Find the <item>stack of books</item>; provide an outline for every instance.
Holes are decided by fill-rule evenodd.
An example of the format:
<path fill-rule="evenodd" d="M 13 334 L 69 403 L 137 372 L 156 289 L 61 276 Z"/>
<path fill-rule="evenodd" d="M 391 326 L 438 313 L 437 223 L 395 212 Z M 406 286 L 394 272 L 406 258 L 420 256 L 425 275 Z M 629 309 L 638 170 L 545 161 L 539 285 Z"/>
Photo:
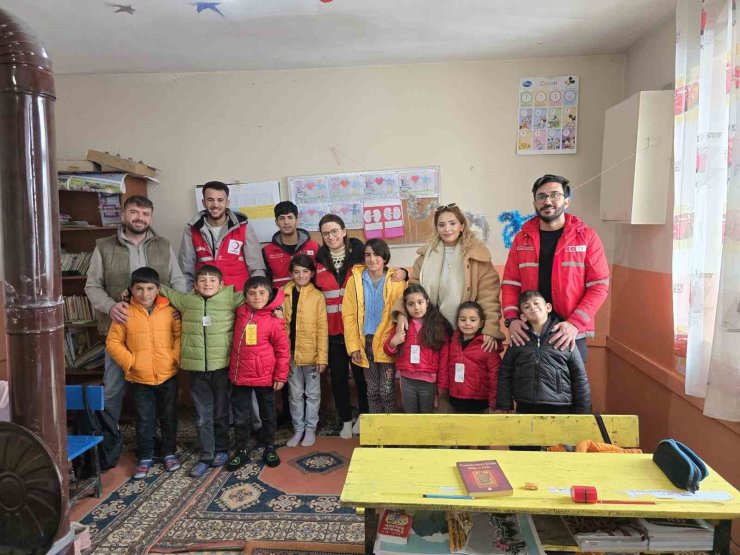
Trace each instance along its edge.
<path fill-rule="evenodd" d="M 95 317 L 95 313 L 87 296 L 78 296 L 67 296 L 63 297 L 64 307 L 64 320 L 68 322 L 74 322 L 78 323 L 94 321 Z"/>
<path fill-rule="evenodd" d="M 577 517 L 564 515 L 563 520 L 569 531 L 576 541 L 581 551 L 588 552 L 626 552 L 633 553 L 648 550 L 648 532 L 636 518 Z"/>
<path fill-rule="evenodd" d="M 120 194 L 98 193 L 98 203 L 101 220 L 101 224 L 104 226 L 115 226 L 121 224 L 121 209 L 120 204 L 121 196 Z"/>
<path fill-rule="evenodd" d="M 706 521 L 698 519 L 663 519 L 643 518 L 638 521 L 648 532 L 648 549 L 652 551 L 712 551 L 714 530 Z"/>
<path fill-rule="evenodd" d="M 80 253 L 61 253 L 62 276 L 80 276 L 87 275 L 92 255 L 92 252 L 82 252 Z"/>

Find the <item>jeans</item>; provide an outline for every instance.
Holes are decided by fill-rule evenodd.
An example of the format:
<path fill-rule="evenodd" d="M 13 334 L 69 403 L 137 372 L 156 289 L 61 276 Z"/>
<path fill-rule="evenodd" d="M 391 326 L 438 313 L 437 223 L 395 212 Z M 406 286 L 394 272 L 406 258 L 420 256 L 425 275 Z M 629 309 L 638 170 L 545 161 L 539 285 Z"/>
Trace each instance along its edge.
<path fill-rule="evenodd" d="M 190 372 L 190 389 L 197 418 L 197 427 L 201 451 L 199 461 L 209 463 L 213 460 L 215 453 L 228 451 L 229 399 L 229 389 L 228 368 L 208 372 L 194 371 Z"/>
<path fill-rule="evenodd" d="M 352 422 L 352 410 L 349 385 L 349 370 L 351 366 L 353 378 L 356 385 L 358 400 L 358 409 L 360 414 L 369 412 L 367 393 L 367 386 L 364 374 L 364 369 L 350 363 L 350 358 L 346 351 L 346 346 L 342 336 L 331 336 L 329 343 L 329 357 L 330 379 L 335 406 L 341 422 Z"/>
<path fill-rule="evenodd" d="M 174 455 L 176 451 L 177 421 L 177 377 L 174 376 L 159 385 L 151 385 L 136 383 L 129 383 L 132 390 L 136 416 L 136 427 L 137 455 L 139 460 L 152 459 L 154 454 L 155 444 L 154 436 L 158 419 L 162 435 L 161 450 L 162 456 Z"/>
<path fill-rule="evenodd" d="M 236 448 L 243 451 L 247 450 L 251 429 L 250 425 L 251 415 L 251 402 L 252 392 L 256 393 L 262 426 L 258 432 L 259 442 L 266 447 L 273 447 L 276 424 L 274 391 L 272 386 L 246 386 L 232 385 L 232 406 L 234 421 Z"/>
<path fill-rule="evenodd" d="M 118 422 L 121 413 L 123 401 L 127 383 L 125 379 L 123 370 L 110 355 L 105 349 L 103 382 L 104 384 L 104 409 Z"/>
<path fill-rule="evenodd" d="M 299 366 L 292 363 L 287 385 L 289 390 L 292 420 L 295 433 L 307 430 L 316 430 L 319 418 L 319 410 L 321 398 L 321 387 L 320 374 L 315 365 Z"/>
<path fill-rule="evenodd" d="M 400 384 L 403 402 L 404 412 L 409 414 L 420 413 L 430 413 L 434 412 L 434 401 L 436 390 L 436 384 L 415 379 L 412 379 L 401 376 Z"/>

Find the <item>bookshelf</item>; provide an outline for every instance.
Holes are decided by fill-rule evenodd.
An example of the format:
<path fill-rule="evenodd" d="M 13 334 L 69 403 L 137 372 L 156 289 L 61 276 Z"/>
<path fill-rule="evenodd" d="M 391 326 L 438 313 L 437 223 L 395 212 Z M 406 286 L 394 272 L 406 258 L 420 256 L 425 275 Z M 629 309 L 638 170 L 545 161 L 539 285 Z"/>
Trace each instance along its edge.
<path fill-rule="evenodd" d="M 65 303 L 65 361 L 67 381 L 75 383 L 101 381 L 103 373 L 103 361 L 99 360 L 100 346 L 102 339 L 98 332 L 94 313 L 85 294 L 86 273 L 89 258 L 80 253 L 93 253 L 96 240 L 116 233 L 119 225 L 110 225 L 109 221 L 104 222 L 100 209 L 101 199 L 96 191 L 72 191 L 59 189 L 59 213 L 69 217 L 61 218 L 60 235 L 63 268 L 62 287 Z M 147 181 L 141 177 L 129 174 L 125 179 L 125 193 L 119 195 L 119 204 L 121 208 L 127 198 L 134 195 L 147 196 Z M 98 356 L 91 361 L 87 360 L 86 353 L 91 355 L 90 350 L 97 350 Z M 88 225 L 64 225 L 64 221 L 75 222 L 86 222 Z"/>

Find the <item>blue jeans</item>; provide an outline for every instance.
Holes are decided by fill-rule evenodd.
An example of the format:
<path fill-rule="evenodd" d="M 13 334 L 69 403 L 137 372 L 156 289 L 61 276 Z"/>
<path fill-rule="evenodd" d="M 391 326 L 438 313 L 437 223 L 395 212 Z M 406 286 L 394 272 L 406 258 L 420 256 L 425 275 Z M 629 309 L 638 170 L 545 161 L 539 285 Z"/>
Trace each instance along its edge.
<path fill-rule="evenodd" d="M 136 383 L 130 383 L 136 412 L 136 429 L 137 453 L 139 460 L 152 459 L 154 454 L 155 444 L 154 438 L 158 420 L 160 425 L 162 437 L 161 450 L 162 456 L 174 455 L 176 451 L 177 421 L 177 376 L 173 377 L 158 385 L 151 385 Z"/>
<path fill-rule="evenodd" d="M 124 394 L 125 394 L 127 382 L 125 381 L 123 369 L 117 364 L 106 350 L 105 353 L 103 382 L 104 382 L 104 409 L 118 422 L 121 413 Z"/>
<path fill-rule="evenodd" d="M 315 365 L 297 366 L 292 362 L 287 384 L 289 389 L 290 407 L 294 431 L 299 432 L 307 430 L 315 431 L 317 427 L 319 418 L 319 410 L 321 399 L 321 389 L 320 374 Z"/>

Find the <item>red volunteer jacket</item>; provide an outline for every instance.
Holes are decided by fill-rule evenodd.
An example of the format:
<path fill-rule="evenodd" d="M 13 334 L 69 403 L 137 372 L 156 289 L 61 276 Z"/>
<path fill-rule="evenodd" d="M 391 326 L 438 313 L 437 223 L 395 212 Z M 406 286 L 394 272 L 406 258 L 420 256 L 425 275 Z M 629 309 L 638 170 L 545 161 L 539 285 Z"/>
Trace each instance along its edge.
<path fill-rule="evenodd" d="M 308 231 L 302 229 L 298 229 L 298 242 L 295 252 L 292 254 L 285 250 L 283 244 L 280 239 L 280 232 L 276 232 L 273 236 L 271 242 L 264 246 L 262 250 L 264 260 L 274 287 L 277 288 L 284 286 L 291 279 L 289 268 L 292 257 L 298 254 L 304 254 L 314 260 L 320 245 L 311 239 Z"/>
<path fill-rule="evenodd" d="M 608 295 L 609 285 L 609 269 L 602 243 L 595 231 L 575 216 L 565 213 L 565 226 L 554 255 L 552 273 L 552 295 L 554 312 L 577 327 L 580 337 L 594 334 L 596 313 Z M 504 319 L 516 319 L 520 315 L 517 302 L 521 291 L 538 290 L 540 241 L 539 234 L 539 216 L 527 221 L 514 239 L 508 255 L 502 282 L 502 301 Z"/>
<path fill-rule="evenodd" d="M 233 384 L 243 386 L 272 386 L 274 381 L 286 383 L 289 371 L 290 347 L 284 321 L 272 315 L 272 311 L 283 303 L 284 295 L 282 289 L 278 289 L 275 298 L 264 308 L 255 310 L 247 304 L 240 306 L 236 313 L 232 349 L 229 370 L 229 378 Z M 246 345 L 246 326 L 251 323 L 257 326 L 257 337 L 255 345 Z"/>
<path fill-rule="evenodd" d="M 495 408 L 497 391 L 499 369 L 501 362 L 501 358 L 497 350 L 487 354 L 482 348 L 483 336 L 479 335 L 472 340 L 464 350 L 462 346 L 460 333 L 457 329 L 449 342 L 445 352 L 447 362 L 445 370 L 440 371 L 437 384 L 440 389 L 448 389 L 451 397 L 462 399 L 488 399 L 490 408 Z M 463 382 L 455 381 L 457 363 L 464 365 Z"/>
<path fill-rule="evenodd" d="M 394 334 L 389 335 L 384 344 L 384 350 L 388 355 L 396 358 L 396 369 L 402 372 L 406 371 L 411 372 L 428 372 L 437 377 L 440 370 L 446 368 L 446 359 L 442 358 L 447 356 L 447 350 L 444 346 L 440 351 L 435 351 L 430 347 L 420 344 L 418 340 L 418 333 L 416 327 L 410 321 L 406 336 L 406 341 L 401 345 L 394 348 L 390 346 L 390 341 Z M 411 363 L 411 345 L 419 345 L 420 351 L 419 363 Z"/>
<path fill-rule="evenodd" d="M 195 272 L 197 272 L 203 265 L 208 264 L 215 266 L 221 270 L 225 285 L 233 285 L 237 291 L 242 291 L 245 283 L 250 278 L 244 256 L 244 245 L 246 241 L 247 220 L 242 214 L 234 213 L 236 217 L 235 222 L 228 219 L 225 225 L 230 226 L 214 254 L 210 245 L 201 232 L 205 224 L 205 218 L 201 218 L 192 228 L 191 233 L 192 241 L 196 256 Z"/>

